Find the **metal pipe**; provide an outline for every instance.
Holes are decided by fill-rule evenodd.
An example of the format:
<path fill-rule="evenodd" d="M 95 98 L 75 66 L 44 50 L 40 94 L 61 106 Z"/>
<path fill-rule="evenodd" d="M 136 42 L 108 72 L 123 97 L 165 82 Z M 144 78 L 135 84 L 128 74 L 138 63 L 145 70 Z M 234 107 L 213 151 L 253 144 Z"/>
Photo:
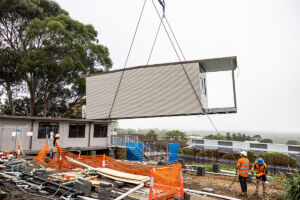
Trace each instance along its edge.
<path fill-rule="evenodd" d="M 141 183 L 141 184 L 134 188 L 123 194 L 114 200 L 120 200 L 124 198 L 130 194 L 143 187 L 144 187 L 144 183 Z"/>
<path fill-rule="evenodd" d="M 205 192 L 194 190 L 188 189 L 184 189 L 185 192 L 193 193 L 197 194 L 210 196 L 219 198 L 229 200 L 241 200 L 233 197 L 230 197 L 222 195 L 215 194 L 211 193 Z"/>
<path fill-rule="evenodd" d="M 40 177 L 38 176 L 34 176 L 33 174 L 26 172 L 25 172 L 21 174 L 21 178 L 25 179 L 25 181 L 27 177 L 29 177 L 40 181 L 45 183 L 62 189 L 73 193 L 76 195 L 83 195 L 83 192 L 79 191 L 69 187 L 62 185 L 59 184 L 48 180 Z"/>

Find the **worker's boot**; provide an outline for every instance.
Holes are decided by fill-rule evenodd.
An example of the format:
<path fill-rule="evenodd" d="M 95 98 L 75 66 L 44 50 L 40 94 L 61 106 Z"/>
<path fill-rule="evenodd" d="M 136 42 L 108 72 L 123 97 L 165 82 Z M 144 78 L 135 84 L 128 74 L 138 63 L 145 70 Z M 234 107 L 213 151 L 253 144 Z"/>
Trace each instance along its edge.
<path fill-rule="evenodd" d="M 242 197 L 246 197 L 247 195 L 247 193 L 246 192 L 242 192 L 240 196 Z"/>
<path fill-rule="evenodd" d="M 256 189 L 254 193 L 255 196 L 258 196 L 258 190 Z"/>
<path fill-rule="evenodd" d="M 263 191 L 262 195 L 263 193 L 263 198 L 266 198 L 267 195 L 265 191 Z"/>

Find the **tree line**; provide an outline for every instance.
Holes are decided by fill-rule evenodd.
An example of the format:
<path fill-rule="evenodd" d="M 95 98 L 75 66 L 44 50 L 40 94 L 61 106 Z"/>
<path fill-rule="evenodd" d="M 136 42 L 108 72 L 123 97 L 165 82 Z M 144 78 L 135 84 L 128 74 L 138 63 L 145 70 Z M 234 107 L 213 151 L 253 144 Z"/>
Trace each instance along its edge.
<path fill-rule="evenodd" d="M 117 132 L 119 134 L 143 134 L 150 139 L 155 141 L 160 140 L 174 140 L 179 141 L 186 142 L 188 141 L 188 137 L 186 133 L 178 130 L 169 130 L 149 129 L 141 129 L 137 130 L 133 129 L 118 129 Z"/>
<path fill-rule="evenodd" d="M 56 2 L 48 0 L 2 0 L 0 3 L 0 114 L 20 115 L 31 116 L 63 116 L 73 117 L 69 105 L 76 102 L 85 96 L 85 81 L 84 76 L 95 73 L 109 70 L 112 66 L 112 62 L 109 56 L 108 48 L 100 44 L 97 36 L 98 34 L 92 25 L 87 25 L 73 19 L 69 16 L 68 12 L 62 9 Z"/>
<path fill-rule="evenodd" d="M 208 135 L 204 137 L 204 139 L 219 140 L 237 141 L 243 141 L 241 142 L 248 141 L 257 141 L 261 143 L 273 143 L 272 139 L 267 138 L 263 138 L 258 134 L 251 136 L 239 133 L 232 133 L 228 132 L 227 131 L 226 136 L 222 135 L 219 133 L 215 135 Z"/>

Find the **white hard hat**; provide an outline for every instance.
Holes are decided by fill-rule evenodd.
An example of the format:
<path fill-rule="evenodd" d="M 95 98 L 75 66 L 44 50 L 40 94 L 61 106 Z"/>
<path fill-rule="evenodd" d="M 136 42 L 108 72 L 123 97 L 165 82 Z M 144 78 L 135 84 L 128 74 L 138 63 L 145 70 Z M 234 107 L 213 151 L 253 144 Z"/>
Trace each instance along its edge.
<path fill-rule="evenodd" d="M 60 137 L 60 135 L 58 134 L 56 134 L 55 137 L 56 138 Z"/>
<path fill-rule="evenodd" d="M 241 153 L 240 154 L 244 156 L 247 156 L 247 152 L 245 151 L 241 151 Z"/>

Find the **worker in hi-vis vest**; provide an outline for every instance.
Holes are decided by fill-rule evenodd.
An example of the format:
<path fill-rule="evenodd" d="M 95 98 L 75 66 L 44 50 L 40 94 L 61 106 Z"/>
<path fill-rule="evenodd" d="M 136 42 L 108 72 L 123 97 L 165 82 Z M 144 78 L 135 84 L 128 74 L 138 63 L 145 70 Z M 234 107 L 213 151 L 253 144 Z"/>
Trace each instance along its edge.
<path fill-rule="evenodd" d="M 240 154 L 240 159 L 239 159 L 237 164 L 236 167 L 238 170 L 239 177 L 239 181 L 241 186 L 241 191 L 242 191 L 241 195 L 243 196 L 247 196 L 247 181 L 249 169 L 249 160 L 245 157 L 247 157 L 247 152 L 243 151 Z"/>
<path fill-rule="evenodd" d="M 259 185 L 260 180 L 262 181 L 263 193 L 264 197 L 266 194 L 266 183 L 265 185 L 266 180 L 267 170 L 267 166 L 263 159 L 262 158 L 258 158 L 255 162 L 252 167 L 252 169 L 251 173 L 253 174 L 255 169 L 256 169 L 256 189 L 255 194 L 258 195 Z"/>

